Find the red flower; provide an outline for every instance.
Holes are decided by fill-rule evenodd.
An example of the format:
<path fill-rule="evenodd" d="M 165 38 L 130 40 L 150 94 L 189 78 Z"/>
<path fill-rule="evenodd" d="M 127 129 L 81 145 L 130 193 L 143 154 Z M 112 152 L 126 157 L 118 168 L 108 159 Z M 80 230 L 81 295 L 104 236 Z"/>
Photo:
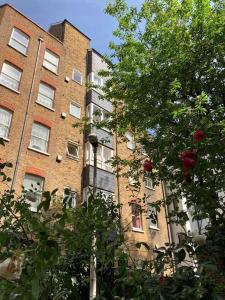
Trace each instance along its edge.
<path fill-rule="evenodd" d="M 180 154 L 180 158 L 182 163 L 183 175 L 185 179 L 188 179 L 190 176 L 190 171 L 195 167 L 196 163 L 197 155 L 196 151 L 192 150 L 193 151 L 185 151 Z"/>
<path fill-rule="evenodd" d="M 164 284 L 165 280 L 164 276 L 162 274 L 159 279 L 159 284 L 162 285 Z"/>
<path fill-rule="evenodd" d="M 196 128 L 193 136 L 194 140 L 196 143 L 205 139 L 206 137 L 206 135 L 204 131 L 197 129 Z"/>
<path fill-rule="evenodd" d="M 149 172 L 151 172 L 153 168 L 151 160 L 146 160 L 144 164 L 144 171 Z"/>

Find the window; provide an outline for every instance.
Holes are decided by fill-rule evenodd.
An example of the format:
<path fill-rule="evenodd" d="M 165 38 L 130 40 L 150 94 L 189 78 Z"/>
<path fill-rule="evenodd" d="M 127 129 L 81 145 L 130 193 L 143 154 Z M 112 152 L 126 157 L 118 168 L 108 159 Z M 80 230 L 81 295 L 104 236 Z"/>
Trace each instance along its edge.
<path fill-rule="evenodd" d="M 93 106 L 92 110 L 93 108 L 92 116 L 92 120 L 95 122 L 100 122 L 102 119 L 102 109 L 101 109 L 97 106 L 95 105 L 91 105 Z"/>
<path fill-rule="evenodd" d="M 96 122 L 100 122 L 109 120 L 110 116 L 110 113 L 102 108 L 92 103 L 87 106 L 87 116 L 90 120 L 91 123 Z M 107 128 L 103 128 L 103 129 L 108 130 Z"/>
<path fill-rule="evenodd" d="M 0 83 L 5 86 L 11 89 L 18 91 L 21 75 L 22 72 L 17 68 L 10 64 L 5 62 L 3 65 L 0 77 Z"/>
<path fill-rule="evenodd" d="M 49 108 L 53 108 L 53 104 L 55 91 L 54 88 L 50 87 L 50 86 L 40 82 L 38 95 L 37 102 L 38 103 L 44 106 Z"/>
<path fill-rule="evenodd" d="M 42 152 L 43 152 L 47 153 L 48 149 L 49 135 L 49 128 L 38 123 L 33 123 L 32 131 L 31 136 L 30 147 L 38 150 Z"/>
<path fill-rule="evenodd" d="M 76 203 L 77 193 L 69 188 L 68 187 L 64 189 L 63 198 L 63 207 L 68 208 L 74 208 L 76 207 Z"/>
<path fill-rule="evenodd" d="M 102 198 L 102 200 L 107 201 L 114 201 L 114 194 L 110 192 L 104 190 L 98 189 L 96 191 L 96 195 L 101 194 Z M 90 187 L 85 187 L 83 190 L 83 202 L 87 201 L 91 194 L 91 192 L 93 189 L 93 187 L 92 187 L 88 186 Z"/>
<path fill-rule="evenodd" d="M 79 148 L 78 144 L 77 144 L 73 142 L 68 142 L 67 147 L 67 156 L 70 158 L 74 159 L 78 159 L 79 157 Z"/>
<path fill-rule="evenodd" d="M 70 105 L 70 114 L 75 117 L 78 118 L 80 118 L 81 113 L 81 109 L 79 105 L 76 104 L 71 102 Z"/>
<path fill-rule="evenodd" d="M 143 230 L 142 229 L 142 213 L 141 206 L 135 203 L 133 203 L 131 204 L 132 214 L 132 225 L 133 229 Z"/>
<path fill-rule="evenodd" d="M 72 78 L 73 80 L 81 85 L 82 85 L 82 76 L 81 72 L 75 69 L 73 71 Z"/>
<path fill-rule="evenodd" d="M 126 134 L 127 141 L 127 145 L 128 149 L 133 150 L 135 149 L 135 145 L 134 136 L 132 133 L 128 132 Z"/>
<path fill-rule="evenodd" d="M 142 145 L 141 150 L 142 155 L 147 156 L 147 153 L 144 146 L 143 147 Z"/>
<path fill-rule="evenodd" d="M 129 176 L 128 179 L 129 184 L 132 186 L 134 186 L 138 184 L 138 181 L 134 180 L 136 179 L 131 176 Z"/>
<path fill-rule="evenodd" d="M 89 79 L 91 83 L 99 87 L 103 87 L 105 83 L 105 78 L 103 78 L 97 74 L 93 72 L 89 74 Z"/>
<path fill-rule="evenodd" d="M 11 122 L 12 114 L 11 112 L 2 108 L 0 108 L 0 137 L 4 138 L 8 138 L 9 131 Z"/>
<path fill-rule="evenodd" d="M 149 227 L 154 229 L 158 229 L 158 220 L 156 208 L 151 206 L 150 204 L 148 208 L 149 222 Z"/>
<path fill-rule="evenodd" d="M 113 156 L 113 150 L 109 148 L 102 145 L 99 145 L 97 149 L 97 167 L 99 168 L 107 171 L 112 172 L 112 167 L 110 162 L 106 162 L 109 161 Z M 86 163 L 92 165 L 93 167 L 94 163 L 94 159 L 92 147 L 90 144 L 91 143 L 86 143 Z"/>
<path fill-rule="evenodd" d="M 154 187 L 152 178 L 148 176 L 145 176 L 145 187 L 151 189 L 155 188 Z"/>
<path fill-rule="evenodd" d="M 27 201 L 30 205 L 30 210 L 34 212 L 37 212 L 37 208 L 41 201 L 43 188 L 44 183 L 44 179 L 40 177 L 28 174 L 25 174 L 23 185 L 26 192 L 26 197 Z"/>
<path fill-rule="evenodd" d="M 46 48 L 44 57 L 43 66 L 44 66 L 51 71 L 55 73 L 57 73 L 58 69 L 59 61 L 59 57 L 55 54 L 49 50 L 47 49 Z"/>
<path fill-rule="evenodd" d="M 11 46 L 20 52 L 24 54 L 28 53 L 27 52 L 29 42 L 29 38 L 25 33 L 20 30 L 16 28 L 13 28 L 9 43 L 10 47 Z"/>

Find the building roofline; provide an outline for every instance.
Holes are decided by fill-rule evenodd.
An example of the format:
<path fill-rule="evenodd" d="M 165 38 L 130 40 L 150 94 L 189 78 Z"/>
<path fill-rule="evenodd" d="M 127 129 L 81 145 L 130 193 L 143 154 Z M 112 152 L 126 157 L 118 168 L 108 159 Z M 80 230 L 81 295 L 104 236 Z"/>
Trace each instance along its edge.
<path fill-rule="evenodd" d="M 33 24 L 39 28 L 47 34 L 51 36 L 53 38 L 58 42 L 61 44 L 63 44 L 63 42 L 62 42 L 57 38 L 49 32 L 36 23 L 26 16 L 21 12 L 11 5 L 7 3 L 0 5 L 0 9 L 1 8 L 8 6 L 9 7 L 18 13 L 29 21 Z"/>
<path fill-rule="evenodd" d="M 90 38 L 79 29 L 69 21 L 66 19 L 65 20 L 64 18 L 63 23 L 67 23 L 80 33 L 86 38 L 90 41 L 91 41 L 91 38 Z"/>
<path fill-rule="evenodd" d="M 104 58 L 104 55 L 99 52 L 95 49 L 94 48 L 90 48 L 89 51 L 93 51 L 94 52 L 99 56 L 102 58 Z"/>

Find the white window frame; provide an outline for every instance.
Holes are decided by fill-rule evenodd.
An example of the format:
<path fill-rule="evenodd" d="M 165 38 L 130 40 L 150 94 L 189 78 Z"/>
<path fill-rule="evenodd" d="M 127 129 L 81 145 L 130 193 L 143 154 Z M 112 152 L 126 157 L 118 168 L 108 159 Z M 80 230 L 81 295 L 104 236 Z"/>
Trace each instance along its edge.
<path fill-rule="evenodd" d="M 146 176 L 144 177 L 145 187 L 149 189 L 154 190 L 154 184 L 152 179 L 151 176 Z M 150 186 L 149 184 L 150 181 Z"/>
<path fill-rule="evenodd" d="M 63 191 L 63 202 L 65 202 L 65 198 L 66 199 L 66 203 L 63 203 L 62 204 L 64 207 L 69 208 L 75 208 L 77 204 L 77 193 L 74 189 L 73 191 L 70 187 L 65 187 Z M 69 194 L 68 195 L 64 192 L 67 190 L 69 191 Z M 71 206 L 69 206 L 69 202 L 71 198 Z"/>
<path fill-rule="evenodd" d="M 138 184 L 138 182 L 131 176 L 129 176 L 128 179 L 129 185 L 134 186 Z"/>
<path fill-rule="evenodd" d="M 104 190 L 98 189 L 96 189 L 96 194 L 100 193 L 100 191 L 103 195 L 103 196 L 107 202 L 107 198 L 109 197 L 112 197 L 113 201 L 114 201 L 115 194 Z M 82 203 L 86 202 L 88 199 L 90 195 L 90 190 L 91 190 L 94 188 L 90 186 L 87 187 L 86 186 L 83 190 L 83 199 Z M 107 197 L 104 197 L 105 196 Z"/>
<path fill-rule="evenodd" d="M 105 80 L 100 76 L 96 73 L 95 72 L 91 72 L 90 74 L 89 72 L 88 78 L 89 82 L 93 85 L 96 85 L 96 87 L 91 87 L 95 90 L 100 93 L 102 93 L 102 89 L 104 86 L 104 82 Z M 100 80 L 100 84 L 96 83 L 95 78 L 96 75 Z"/>
<path fill-rule="evenodd" d="M 134 141 L 134 136 L 131 132 L 127 132 L 125 135 L 125 136 L 127 140 L 127 148 L 131 150 L 134 150 L 136 146 L 135 139 Z"/>
<path fill-rule="evenodd" d="M 44 187 L 44 178 L 42 177 L 27 173 L 26 172 L 24 179 L 24 186 L 26 194 L 25 193 L 26 202 L 30 204 L 30 210 L 33 212 L 37 212 L 37 208 L 40 203 L 41 203 L 42 199 L 42 195 Z M 33 187 L 31 186 L 28 191 L 28 189 L 26 189 L 26 183 L 25 185 L 26 176 L 30 181 L 32 178 L 34 183 L 32 183 Z M 40 181 L 40 185 L 39 185 L 36 183 Z M 40 187 L 40 189 L 37 189 L 37 187 Z"/>
<path fill-rule="evenodd" d="M 0 76 L 0 84 L 1 84 L 6 87 L 12 90 L 17 92 L 19 91 L 19 87 L 22 73 L 22 71 L 18 68 L 12 64 L 5 61 L 2 66 L 2 68 Z M 12 76 L 8 71 L 7 68 L 10 68 L 15 69 L 13 70 L 17 72 L 17 78 L 13 77 Z"/>
<path fill-rule="evenodd" d="M 43 82 L 41 82 L 39 83 L 39 87 L 38 96 L 36 102 L 41 105 L 52 110 L 54 110 L 54 104 L 55 92 L 55 88 L 54 88 L 51 86 Z M 45 86 L 46 87 L 52 91 L 52 98 L 40 91 L 41 87 L 41 86 Z M 47 100 L 51 102 L 52 105 L 51 106 L 47 105 L 40 100 L 39 97 L 43 97 L 47 99 Z"/>
<path fill-rule="evenodd" d="M 3 136 L 4 135 L 0 135 L 1 138 L 8 140 L 9 134 L 11 123 L 12 117 L 12 113 L 11 111 L 0 106 L 0 112 L 3 112 L 3 114 L 6 113 L 8 117 L 8 123 L 3 123 L 2 119 L 0 119 L 0 127 L 4 127 L 5 129 L 6 134 Z"/>
<path fill-rule="evenodd" d="M 67 156 L 68 158 L 78 160 L 79 158 L 79 156 L 80 148 L 78 143 L 72 141 L 68 141 L 67 144 Z M 77 147 L 77 156 L 75 156 L 69 153 L 68 146 L 69 144 L 74 146 Z"/>
<path fill-rule="evenodd" d="M 59 60 L 60 60 L 59 56 L 50 50 L 46 48 L 45 51 L 43 63 L 43 66 L 47 69 L 51 71 L 56 74 L 58 73 L 59 64 Z M 57 63 L 56 64 L 47 58 L 46 59 L 46 54 L 49 54 L 51 56 L 55 59 L 57 59 Z"/>
<path fill-rule="evenodd" d="M 154 207 L 149 204 L 148 207 L 148 213 L 149 223 L 149 227 L 150 229 L 154 229 L 159 230 L 158 218 L 158 214 L 155 207 Z"/>
<path fill-rule="evenodd" d="M 113 169 L 110 163 L 106 163 L 107 160 L 104 159 L 104 148 L 105 148 L 111 152 L 111 156 L 109 157 L 113 157 L 113 150 L 100 144 L 98 145 L 97 160 L 97 167 L 112 173 Z M 92 165 L 93 167 L 94 163 L 94 158 L 92 146 L 88 141 L 85 145 L 85 158 L 86 164 Z"/>
<path fill-rule="evenodd" d="M 109 113 L 111 113 L 106 110 L 93 103 L 91 103 L 87 106 L 86 110 L 87 108 L 86 114 L 87 112 L 87 117 L 89 118 L 89 122 L 93 124 L 95 122 L 99 122 L 106 121 L 110 118 L 104 118 L 105 114 Z M 94 115 L 94 108 L 96 107 L 98 111 L 99 109 L 100 114 L 99 115 Z M 94 120 L 94 116 L 99 117 L 99 121 Z M 109 132 L 110 130 L 107 128 L 103 127 L 101 128 Z"/>
<path fill-rule="evenodd" d="M 132 202 L 131 205 L 131 211 L 132 225 L 132 229 L 136 231 L 143 231 L 143 222 L 142 209 L 141 205 L 138 204 L 134 202 Z M 139 214 L 139 218 L 140 226 L 138 227 L 133 225 L 136 223 L 136 221 L 134 223 L 134 218 L 136 219 L 137 217 L 137 216 L 134 211 L 133 209 L 134 205 L 136 207 L 138 207 Z"/>
<path fill-rule="evenodd" d="M 18 28 L 14 27 L 12 30 L 12 31 L 9 43 L 10 46 L 15 49 L 21 53 L 25 55 L 27 54 L 28 48 L 30 37 Z M 26 43 L 22 43 L 24 42 L 18 39 L 14 35 L 15 31 L 18 35 L 18 36 L 22 36 L 23 38 L 27 39 Z M 21 46 L 24 47 L 24 52 L 22 49 L 21 51 Z"/>
<path fill-rule="evenodd" d="M 34 149 L 36 151 L 43 153 L 48 153 L 49 141 L 50 132 L 50 128 L 44 125 L 37 122 L 34 122 L 32 126 L 31 137 L 30 141 L 30 145 L 29 148 Z M 38 129 L 43 128 L 46 130 L 48 130 L 47 135 L 47 139 L 43 139 L 43 138 L 39 136 L 35 136 L 33 133 L 34 126 L 38 126 L 40 128 Z M 45 142 L 46 144 L 46 146 L 44 150 L 42 149 L 38 149 L 42 147 L 40 147 L 34 143 L 33 142 L 33 138 L 36 139 L 38 139 Z"/>
<path fill-rule="evenodd" d="M 75 102 L 70 102 L 70 115 L 71 115 L 76 118 L 79 119 L 81 118 L 81 106 Z M 76 115 L 72 113 L 71 106 L 77 106 L 75 107 L 79 108 L 79 116 Z"/>
<path fill-rule="evenodd" d="M 81 72 L 77 69 L 73 69 L 72 76 L 72 80 L 81 85 L 82 85 L 83 81 L 83 77 Z M 80 81 L 76 80 L 75 77 L 75 73 L 79 73 L 80 77 Z"/>

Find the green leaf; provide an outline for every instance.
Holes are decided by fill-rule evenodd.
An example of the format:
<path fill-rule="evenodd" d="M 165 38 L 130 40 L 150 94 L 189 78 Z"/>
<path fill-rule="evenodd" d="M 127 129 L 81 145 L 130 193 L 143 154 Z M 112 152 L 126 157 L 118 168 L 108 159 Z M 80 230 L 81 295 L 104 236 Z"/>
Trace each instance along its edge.
<path fill-rule="evenodd" d="M 33 279 L 35 280 L 31 280 L 32 292 L 33 297 L 38 300 L 40 292 L 40 290 L 39 279 Z"/>

